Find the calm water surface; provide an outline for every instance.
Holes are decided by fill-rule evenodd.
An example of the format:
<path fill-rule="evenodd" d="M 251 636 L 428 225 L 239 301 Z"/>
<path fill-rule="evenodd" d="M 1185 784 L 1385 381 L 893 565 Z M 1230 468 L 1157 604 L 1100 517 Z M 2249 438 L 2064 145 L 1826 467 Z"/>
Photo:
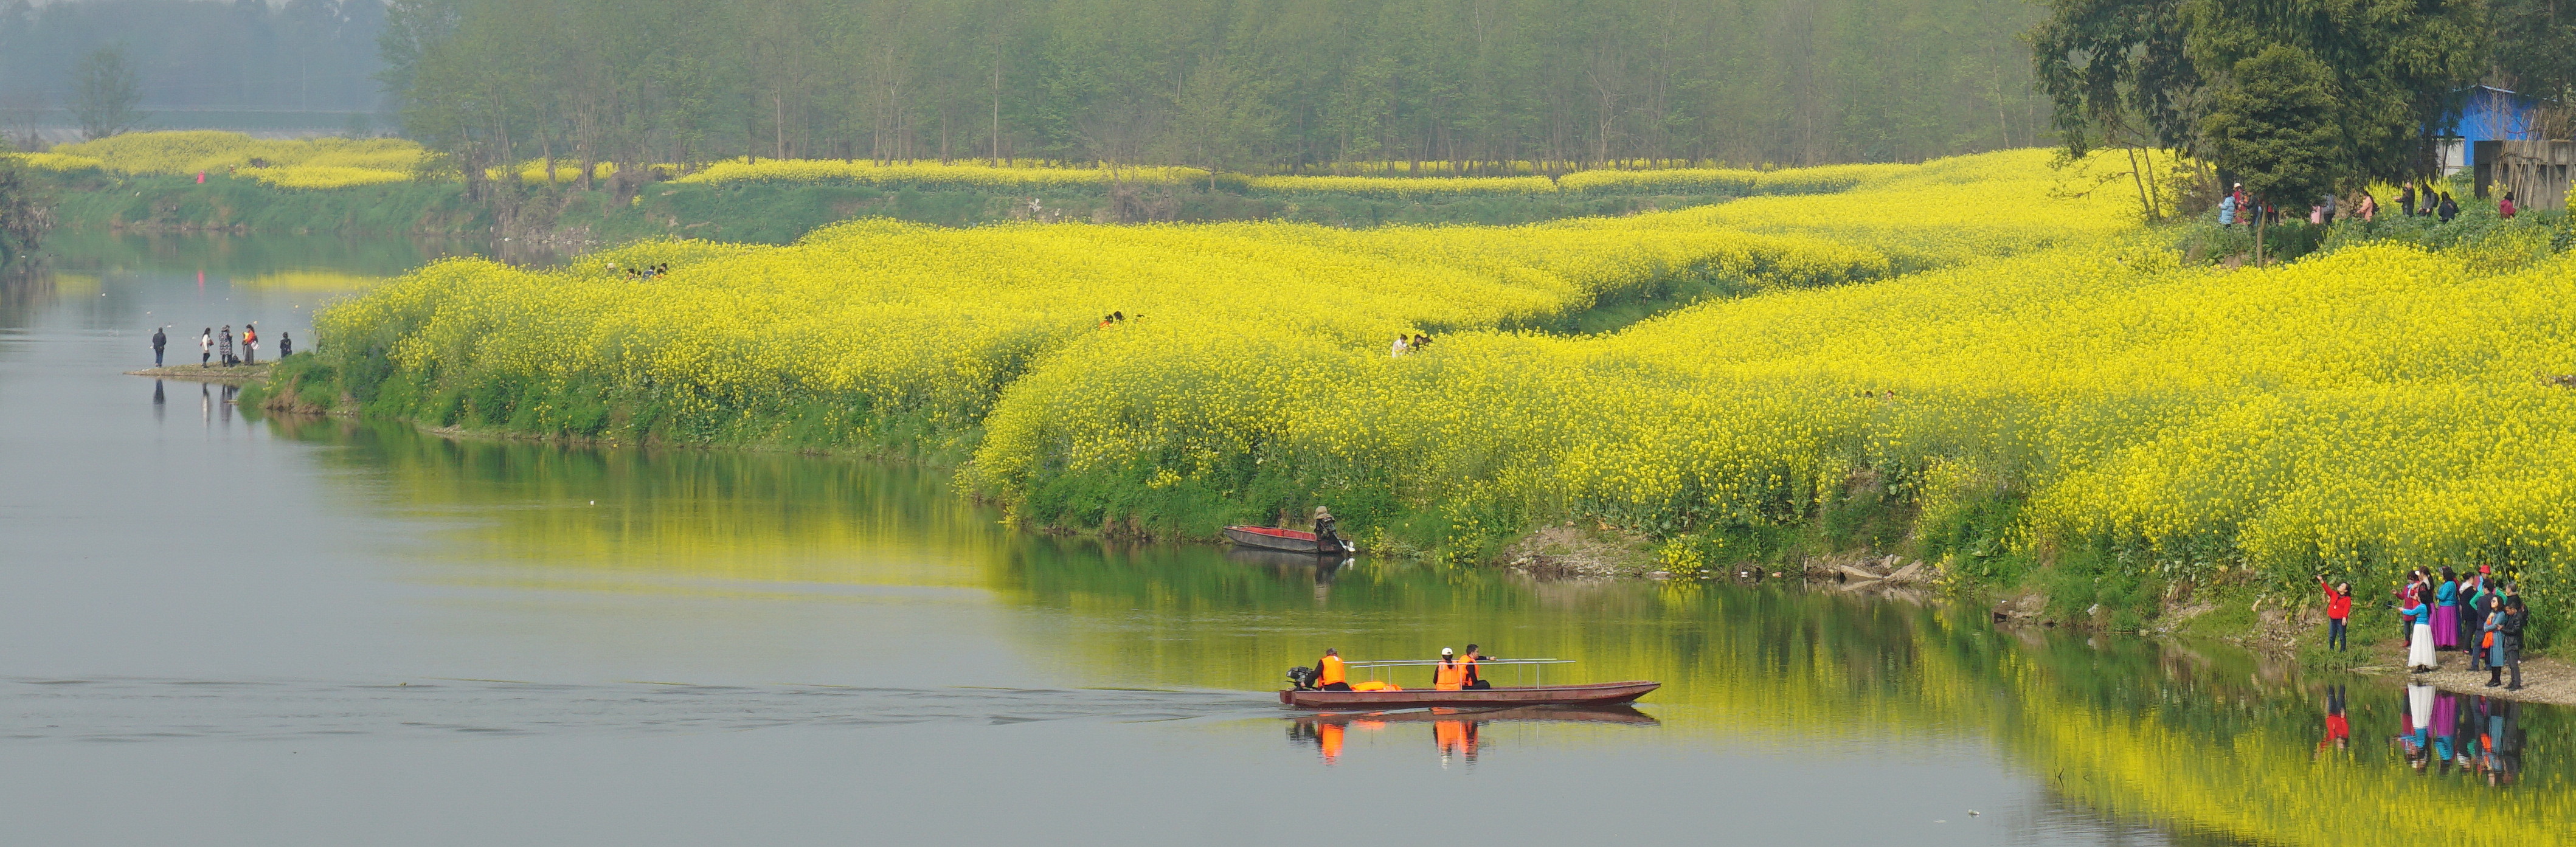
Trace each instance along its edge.
<path fill-rule="evenodd" d="M 162 323 L 190 356 L 198 327 L 251 322 L 309 344 L 312 308 L 454 247 L 326 239 L 90 239 L 58 241 L 51 266 L 0 276 L 0 752 L 0 829 L 20 844 L 486 844 L 919 843 L 1286 844 L 1327 836 L 1752 844 L 2544 844 L 2576 838 L 2564 713 L 2350 679 L 2342 690 L 2224 648 L 1993 629 L 1971 615 L 1772 587 L 1535 582 L 1493 573 L 1366 559 L 1332 570 L 1190 546 L 1111 546 L 1018 534 L 914 468 L 793 457 L 452 442 L 373 422 L 260 418 L 225 405 L 221 388 L 119 375 L 150 364 L 147 335 Z M 1635 710 L 1297 719 L 1271 696 L 1282 670 L 1331 645 L 1356 658 L 1409 658 L 1474 640 L 1505 656 L 1574 658 L 1583 680 L 1658 679 L 1667 685 Z M 2328 717 L 2340 700 L 2351 738 L 2337 744 Z"/>

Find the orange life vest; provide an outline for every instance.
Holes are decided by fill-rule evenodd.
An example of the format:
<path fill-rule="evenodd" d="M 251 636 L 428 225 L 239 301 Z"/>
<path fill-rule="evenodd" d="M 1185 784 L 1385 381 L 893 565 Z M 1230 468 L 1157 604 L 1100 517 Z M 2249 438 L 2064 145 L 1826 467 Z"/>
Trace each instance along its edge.
<path fill-rule="evenodd" d="M 1329 685 L 1346 682 L 1344 663 L 1338 656 L 1323 656 L 1319 663 L 1319 675 L 1317 685 Z"/>
<path fill-rule="evenodd" d="M 1463 668 L 1461 680 L 1463 684 L 1471 685 L 1481 679 L 1477 666 L 1477 654 L 1469 653 L 1460 661 Z"/>
<path fill-rule="evenodd" d="M 1435 672 L 1435 690 L 1450 691 L 1461 690 L 1464 684 L 1465 666 L 1452 661 L 1438 665 Z"/>

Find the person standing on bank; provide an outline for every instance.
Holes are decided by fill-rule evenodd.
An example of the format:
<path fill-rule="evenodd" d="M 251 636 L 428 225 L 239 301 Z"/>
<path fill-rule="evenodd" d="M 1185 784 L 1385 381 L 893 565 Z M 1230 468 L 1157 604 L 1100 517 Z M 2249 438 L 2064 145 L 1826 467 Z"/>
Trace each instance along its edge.
<path fill-rule="evenodd" d="M 201 355 L 201 368 L 208 366 L 211 362 L 212 358 L 214 343 L 212 328 L 208 327 L 203 332 L 200 339 Z"/>
<path fill-rule="evenodd" d="M 292 355 L 293 349 L 291 334 L 282 332 L 280 335 L 279 354 L 279 358 L 283 359 Z"/>
<path fill-rule="evenodd" d="M 160 368 L 164 366 L 164 355 L 167 344 L 167 338 L 163 328 L 157 326 L 149 341 L 155 357 L 155 368 Z"/>
<path fill-rule="evenodd" d="M 243 363 L 247 365 L 256 363 L 257 339 L 255 324 L 246 324 L 242 338 L 243 342 L 244 358 Z"/>
<path fill-rule="evenodd" d="M 2434 588 L 2432 614 L 2430 618 L 2436 649 L 2461 647 L 2459 632 L 2460 607 L 2456 573 L 2446 566 L 2440 573 L 2440 580 Z"/>
<path fill-rule="evenodd" d="M 226 367 L 232 367 L 236 362 L 233 349 L 233 334 L 228 324 L 220 332 L 218 336 L 218 352 L 221 360 Z"/>
<path fill-rule="evenodd" d="M 2438 669 L 2438 658 L 2435 652 L 2431 609 L 2425 602 L 2421 591 L 2410 591 L 2405 594 L 2399 612 L 2410 625 L 2407 666 L 2410 671 L 2426 672 Z"/>
<path fill-rule="evenodd" d="M 2507 595 L 2504 601 L 2504 615 L 2500 624 L 2498 641 L 2502 652 L 2499 658 L 2505 668 L 2510 668 L 2510 683 L 2504 686 L 2506 690 L 2520 690 L 2522 686 L 2520 664 L 2523 642 L 2523 635 L 2527 622 L 2528 613 L 2521 597 L 2516 593 Z"/>
<path fill-rule="evenodd" d="M 2504 662 L 2506 647 L 2502 630 L 2507 614 L 2502 598 L 2490 595 L 2482 601 L 2479 639 L 2473 646 L 2484 658 L 2490 672 L 2489 688 L 2502 686 L 2500 676 Z"/>
<path fill-rule="evenodd" d="M 2326 592 L 2329 629 L 2328 641 L 2330 650 L 2345 651 L 2348 641 L 2348 625 L 2352 603 L 2349 582 L 2338 585 L 2327 584 L 2321 574 L 2317 579 Z"/>

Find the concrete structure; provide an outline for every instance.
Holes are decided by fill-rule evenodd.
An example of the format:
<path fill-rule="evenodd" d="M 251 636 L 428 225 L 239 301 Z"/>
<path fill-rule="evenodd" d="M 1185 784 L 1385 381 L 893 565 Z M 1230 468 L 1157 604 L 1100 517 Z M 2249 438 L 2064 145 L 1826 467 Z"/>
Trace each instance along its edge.
<path fill-rule="evenodd" d="M 2576 176 L 2576 141 L 2485 141 L 2475 145 L 2478 196 L 2511 192 L 2519 210 L 2566 209 L 2572 176 Z"/>

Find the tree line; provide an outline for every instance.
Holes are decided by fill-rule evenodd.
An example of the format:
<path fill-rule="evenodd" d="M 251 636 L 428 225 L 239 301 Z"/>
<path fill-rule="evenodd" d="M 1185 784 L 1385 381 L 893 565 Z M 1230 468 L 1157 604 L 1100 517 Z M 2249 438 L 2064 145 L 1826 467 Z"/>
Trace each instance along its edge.
<path fill-rule="evenodd" d="M 384 80 L 401 101 L 404 131 L 467 166 L 542 158 L 573 162 L 699 162 L 732 157 L 902 160 L 1020 158 L 1193 165 L 1222 171 L 1313 170 L 1366 161 L 1474 172 L 1514 160 L 1568 166 L 1643 158 L 1793 164 L 1906 160 L 2047 142 L 2049 117 L 2017 35 L 2038 17 L 2020 0 L 692 0 L 393 0 L 383 38 Z"/>
<path fill-rule="evenodd" d="M 2437 175 L 2439 146 L 2480 83 L 2517 91 L 2540 102 L 2541 112 L 2563 116 L 2576 91 L 2576 4 L 2563 0 L 2046 0 L 2047 18 L 2031 32 L 2036 82 L 2051 100 L 2052 124 L 2071 153 L 2102 146 L 2168 151 L 2208 163 L 2243 184 L 2255 199 L 2299 210 L 2332 195 L 2380 183 L 2401 184 Z"/>

